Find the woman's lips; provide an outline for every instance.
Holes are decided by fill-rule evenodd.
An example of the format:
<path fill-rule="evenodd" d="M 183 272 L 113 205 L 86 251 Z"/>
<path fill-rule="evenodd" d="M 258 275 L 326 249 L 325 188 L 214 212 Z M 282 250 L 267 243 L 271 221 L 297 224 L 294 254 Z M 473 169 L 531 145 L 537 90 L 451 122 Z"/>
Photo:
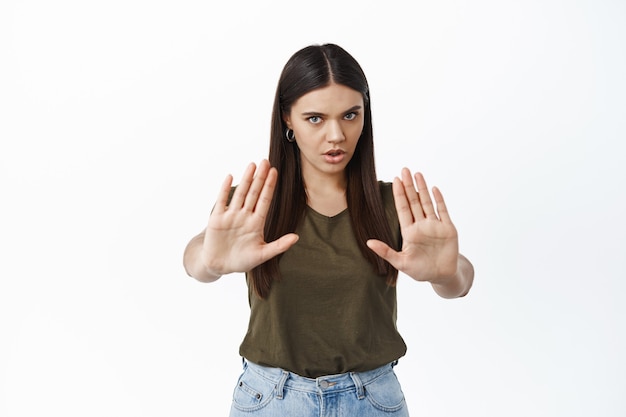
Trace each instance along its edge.
<path fill-rule="evenodd" d="M 328 151 L 324 154 L 325 160 L 327 163 L 336 164 L 340 163 L 344 160 L 345 156 L 346 155 L 344 151 L 340 149 L 336 149 L 338 150 L 332 150 Z"/>

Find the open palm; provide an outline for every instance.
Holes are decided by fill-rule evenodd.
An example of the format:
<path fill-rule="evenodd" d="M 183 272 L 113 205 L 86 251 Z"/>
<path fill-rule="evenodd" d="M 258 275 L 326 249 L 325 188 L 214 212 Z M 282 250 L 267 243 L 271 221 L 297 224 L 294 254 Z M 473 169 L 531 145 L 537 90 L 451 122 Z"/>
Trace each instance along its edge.
<path fill-rule="evenodd" d="M 268 160 L 263 160 L 257 169 L 255 164 L 250 164 L 246 170 L 230 201 L 228 201 L 232 184 L 232 176 L 228 176 L 221 187 L 217 201 L 205 231 L 202 252 L 202 259 L 206 269 L 215 275 L 222 275 L 233 272 L 246 272 L 277 255 L 285 251 L 297 241 L 298 237 L 293 233 L 285 235 L 270 243 L 265 242 L 264 235 L 264 227 L 267 214 L 275 188 L 277 173 L 275 168 L 270 168 Z"/>
<path fill-rule="evenodd" d="M 393 191 L 403 242 L 401 251 L 395 251 L 386 244 L 378 240 L 368 240 L 368 246 L 376 253 L 400 271 L 419 281 L 427 281 L 434 283 L 444 280 L 454 275 L 457 269 L 459 253 L 458 248 L 458 236 L 457 231 L 450 218 L 442 195 L 438 188 L 433 188 L 434 205 L 422 173 L 415 173 L 416 190 L 410 171 L 405 167 L 401 174 L 401 178 L 395 178 L 393 184 Z"/>

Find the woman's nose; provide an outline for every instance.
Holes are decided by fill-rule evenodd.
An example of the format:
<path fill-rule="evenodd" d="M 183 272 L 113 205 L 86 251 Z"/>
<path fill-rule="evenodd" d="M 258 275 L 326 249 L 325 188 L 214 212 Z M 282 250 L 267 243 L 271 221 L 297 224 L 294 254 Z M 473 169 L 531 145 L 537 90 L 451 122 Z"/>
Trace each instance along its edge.
<path fill-rule="evenodd" d="M 331 143 L 337 143 L 342 142 L 346 139 L 341 126 L 339 122 L 332 122 L 328 124 L 327 141 Z"/>

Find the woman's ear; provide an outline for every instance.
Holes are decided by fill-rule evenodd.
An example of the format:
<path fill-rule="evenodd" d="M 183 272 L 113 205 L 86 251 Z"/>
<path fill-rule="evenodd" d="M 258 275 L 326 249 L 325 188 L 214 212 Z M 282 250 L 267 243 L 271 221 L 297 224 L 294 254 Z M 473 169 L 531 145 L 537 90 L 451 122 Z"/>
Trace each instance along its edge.
<path fill-rule="evenodd" d="M 283 113 L 282 116 L 282 118 L 286 126 L 290 129 L 292 129 L 290 118 L 288 114 Z"/>

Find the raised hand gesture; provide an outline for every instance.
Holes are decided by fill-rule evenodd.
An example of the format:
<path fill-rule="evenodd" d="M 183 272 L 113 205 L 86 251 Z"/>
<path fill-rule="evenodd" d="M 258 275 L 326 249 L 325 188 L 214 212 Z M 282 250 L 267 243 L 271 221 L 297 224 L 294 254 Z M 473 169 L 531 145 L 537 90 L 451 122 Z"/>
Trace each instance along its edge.
<path fill-rule="evenodd" d="M 191 241 L 186 254 L 187 271 L 193 276 L 203 281 L 211 281 L 225 274 L 235 272 L 246 272 L 288 249 L 298 240 L 298 236 L 291 232 L 270 243 L 265 242 L 264 235 L 265 221 L 275 187 L 277 176 L 276 168 L 271 168 L 267 160 L 262 160 L 258 167 L 252 163 L 248 166 L 230 201 L 228 201 L 233 179 L 230 175 L 226 178 L 221 188 L 214 208 L 204 233 L 198 236 L 198 240 L 194 246 Z"/>
<path fill-rule="evenodd" d="M 463 269 L 471 269 L 471 264 L 459 254 L 457 231 L 450 218 L 442 194 L 435 186 L 432 191 L 436 205 L 434 205 L 424 178 L 420 172 L 414 175 L 417 191 L 410 171 L 405 167 L 401 173 L 401 178 L 395 178 L 393 184 L 393 192 L 403 240 L 401 251 L 395 251 L 386 244 L 378 240 L 371 240 L 366 243 L 372 250 L 399 270 L 418 281 L 427 281 L 435 286 L 454 286 L 451 293 L 444 289 L 443 293 L 439 291 L 443 296 L 452 296 L 461 295 L 465 290 L 458 286 L 465 286 L 464 277 L 458 275 L 460 262 Z M 473 268 L 470 275 L 473 277 Z"/>

